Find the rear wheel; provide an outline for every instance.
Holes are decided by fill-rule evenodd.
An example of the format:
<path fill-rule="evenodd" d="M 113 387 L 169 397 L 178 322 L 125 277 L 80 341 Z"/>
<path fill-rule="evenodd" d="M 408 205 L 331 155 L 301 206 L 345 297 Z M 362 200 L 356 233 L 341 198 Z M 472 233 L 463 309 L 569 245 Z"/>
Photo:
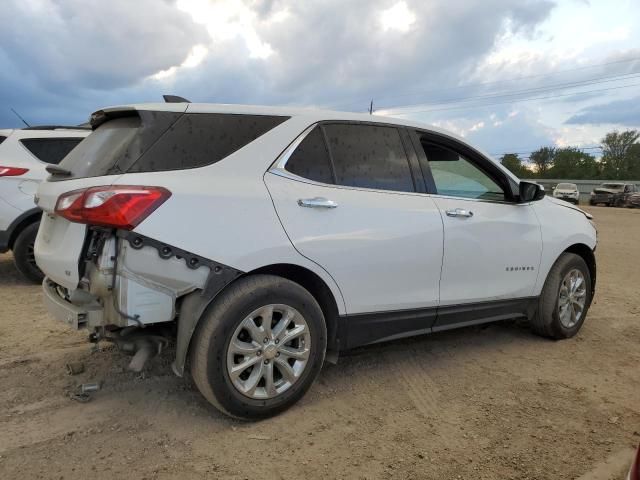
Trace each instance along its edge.
<path fill-rule="evenodd" d="M 552 267 L 548 275 L 540 297 L 537 311 L 531 322 L 531 326 L 534 332 L 540 335 L 556 339 L 570 338 L 579 331 L 584 321 L 591 303 L 591 281 L 589 269 L 582 257 L 571 253 L 563 253 Z"/>
<path fill-rule="evenodd" d="M 306 393 L 321 369 L 326 349 L 326 328 L 322 310 L 312 295 L 300 285 L 280 277 L 268 275 L 257 275 L 240 279 L 222 293 L 204 315 L 195 333 L 191 351 L 191 371 L 195 382 L 201 392 L 214 406 L 231 416 L 248 419 L 269 417 L 279 413 L 293 405 Z"/>
<path fill-rule="evenodd" d="M 14 262 L 17 269 L 23 276 L 32 282 L 37 283 L 41 283 L 44 277 L 43 274 L 36 264 L 34 252 L 34 246 L 39 226 L 39 221 L 26 227 L 17 237 L 14 243 L 13 250 Z"/>

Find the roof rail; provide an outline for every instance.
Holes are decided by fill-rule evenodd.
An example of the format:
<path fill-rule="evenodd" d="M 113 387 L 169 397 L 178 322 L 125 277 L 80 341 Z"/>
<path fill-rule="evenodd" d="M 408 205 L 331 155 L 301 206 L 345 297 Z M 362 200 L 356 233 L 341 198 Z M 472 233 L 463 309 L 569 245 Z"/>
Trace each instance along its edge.
<path fill-rule="evenodd" d="M 82 130 L 91 130 L 91 127 L 86 124 L 75 126 L 53 125 L 42 125 L 26 127 L 21 130 L 54 130 L 59 129 Z"/>

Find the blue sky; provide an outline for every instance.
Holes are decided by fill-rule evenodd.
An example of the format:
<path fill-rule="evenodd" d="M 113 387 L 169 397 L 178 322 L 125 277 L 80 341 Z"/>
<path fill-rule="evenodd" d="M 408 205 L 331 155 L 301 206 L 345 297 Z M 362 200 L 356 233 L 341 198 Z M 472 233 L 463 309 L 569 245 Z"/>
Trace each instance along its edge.
<path fill-rule="evenodd" d="M 109 105 L 160 100 L 163 93 L 179 94 L 194 101 L 314 106 L 355 111 L 367 110 L 371 98 L 378 113 L 413 118 L 453 130 L 490 153 L 528 152 L 542 145 L 595 145 L 607 130 L 640 127 L 640 28 L 640 10 L 636 0 L 350 0 L 296 1 L 180 0 L 114 0 L 90 3 L 83 0 L 5 0 L 0 25 L 0 128 L 21 126 L 9 108 L 14 108 L 32 123 L 80 123 L 93 111 Z"/>

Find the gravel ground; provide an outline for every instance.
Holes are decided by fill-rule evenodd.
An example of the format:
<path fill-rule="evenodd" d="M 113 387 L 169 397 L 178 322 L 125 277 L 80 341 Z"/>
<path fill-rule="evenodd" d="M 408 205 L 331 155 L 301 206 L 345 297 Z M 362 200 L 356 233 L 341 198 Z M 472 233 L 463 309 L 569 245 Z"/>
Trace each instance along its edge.
<path fill-rule="evenodd" d="M 141 376 L 125 371 L 128 359 L 107 346 L 91 353 L 85 332 L 75 332 L 49 318 L 43 309 L 40 288 L 21 281 L 8 254 L 0 257 L 0 478 L 108 478 L 131 479 L 203 478 L 408 479 L 536 479 L 621 478 L 631 448 L 640 442 L 640 294 L 640 210 L 592 208 L 599 229 L 598 292 L 582 331 L 572 340 L 554 342 L 531 335 L 523 324 L 506 323 L 463 329 L 359 349 L 342 357 L 337 365 L 327 365 L 307 396 L 294 408 L 274 419 L 253 423 L 234 422 L 218 413 L 203 400 L 190 381 L 174 377 L 170 371 L 171 352 L 155 359 Z M 104 381 L 104 388 L 83 405 L 68 398 L 81 382 Z M 66 363 L 84 362 L 84 374 L 67 376 Z"/>

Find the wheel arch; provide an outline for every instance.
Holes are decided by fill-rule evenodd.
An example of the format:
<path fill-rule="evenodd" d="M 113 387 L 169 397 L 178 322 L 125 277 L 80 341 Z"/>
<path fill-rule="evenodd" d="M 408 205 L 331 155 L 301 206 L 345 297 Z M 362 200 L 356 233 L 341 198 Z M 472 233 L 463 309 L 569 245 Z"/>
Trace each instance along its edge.
<path fill-rule="evenodd" d="M 209 296 L 202 296 L 203 290 L 197 290 L 184 296 L 180 299 L 177 336 L 176 341 L 176 356 L 172 366 L 174 373 L 179 376 L 183 376 L 188 353 L 192 347 L 193 335 L 203 314 L 219 295 L 239 279 L 258 274 L 267 274 L 282 277 L 299 284 L 308 291 L 318 302 L 324 314 L 327 330 L 327 361 L 336 361 L 338 352 L 340 348 L 340 340 L 344 335 L 344 327 L 340 322 L 339 308 L 335 297 L 329 286 L 318 274 L 307 268 L 296 264 L 278 263 L 260 267 L 245 273 L 227 284 L 220 290 Z"/>
<path fill-rule="evenodd" d="M 591 297 L 592 299 L 595 293 L 596 281 L 596 276 L 597 272 L 595 255 L 594 250 L 587 245 L 583 243 L 575 243 L 564 250 L 562 253 L 571 253 L 575 254 L 579 256 L 584 260 L 588 267 L 591 279 Z"/>
<path fill-rule="evenodd" d="M 34 208 L 24 212 L 13 221 L 8 230 L 10 232 L 7 245 L 9 249 L 13 250 L 16 239 L 21 232 L 28 226 L 39 221 L 43 212 L 38 208 Z"/>

